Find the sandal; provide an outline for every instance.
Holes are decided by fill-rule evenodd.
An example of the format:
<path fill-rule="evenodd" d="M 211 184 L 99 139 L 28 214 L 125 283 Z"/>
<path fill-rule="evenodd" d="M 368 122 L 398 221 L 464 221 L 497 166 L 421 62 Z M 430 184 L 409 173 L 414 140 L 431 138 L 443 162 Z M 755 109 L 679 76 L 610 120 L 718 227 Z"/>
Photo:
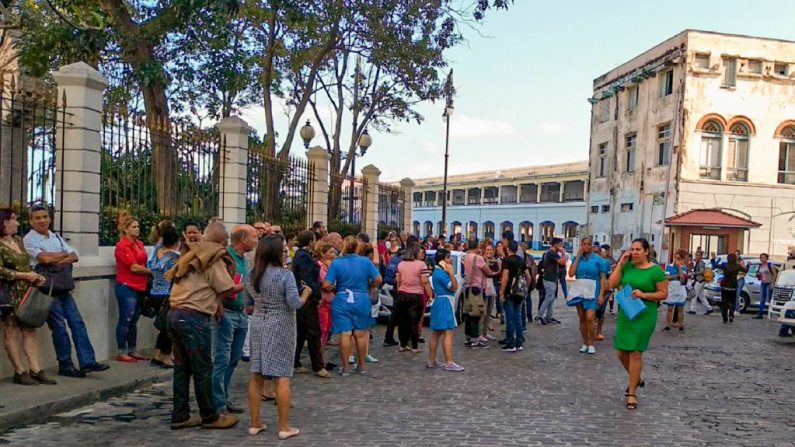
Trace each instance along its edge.
<path fill-rule="evenodd" d="M 267 430 L 267 426 L 265 424 L 261 424 L 261 426 L 259 427 L 251 427 L 248 429 L 248 433 L 250 436 L 254 436 L 258 434 L 263 431 Z"/>
<path fill-rule="evenodd" d="M 286 440 L 299 435 L 300 434 L 300 430 L 299 429 L 290 427 L 289 430 L 285 431 L 279 431 L 279 432 L 278 436 L 280 440 Z"/>
<path fill-rule="evenodd" d="M 305 374 L 310 372 L 311 371 L 307 368 L 303 367 L 296 367 L 298 368 L 294 368 L 293 373 L 296 374 Z"/>
<path fill-rule="evenodd" d="M 637 409 L 638 404 L 636 395 L 632 394 L 627 395 L 628 400 L 627 398 L 626 408 L 629 410 L 633 410 Z M 629 402 L 629 397 L 635 398 L 635 402 Z"/>
<path fill-rule="evenodd" d="M 645 380 L 643 380 L 642 377 L 637 386 L 637 387 L 641 388 L 645 387 Z M 629 389 L 628 387 L 625 391 L 625 397 L 628 397 L 629 395 Z"/>

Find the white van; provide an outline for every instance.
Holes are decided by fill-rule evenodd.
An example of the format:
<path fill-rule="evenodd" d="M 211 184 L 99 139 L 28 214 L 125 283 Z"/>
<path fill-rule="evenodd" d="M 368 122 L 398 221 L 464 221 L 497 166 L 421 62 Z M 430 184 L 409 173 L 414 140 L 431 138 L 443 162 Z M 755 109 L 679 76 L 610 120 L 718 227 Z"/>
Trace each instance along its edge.
<path fill-rule="evenodd" d="M 774 286 L 772 297 L 768 310 L 768 317 L 773 320 L 785 325 L 791 326 L 795 326 L 795 270 L 784 270 L 779 273 L 777 280 Z"/>

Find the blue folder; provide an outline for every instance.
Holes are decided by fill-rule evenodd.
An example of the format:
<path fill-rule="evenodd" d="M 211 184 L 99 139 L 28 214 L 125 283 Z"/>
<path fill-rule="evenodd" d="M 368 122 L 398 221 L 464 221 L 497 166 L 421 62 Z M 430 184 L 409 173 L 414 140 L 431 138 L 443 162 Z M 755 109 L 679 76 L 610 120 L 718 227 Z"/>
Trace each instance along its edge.
<path fill-rule="evenodd" d="M 633 289 L 628 285 L 626 285 L 616 293 L 615 297 L 619 304 L 620 310 L 624 312 L 630 320 L 633 320 L 646 309 L 644 302 L 640 299 L 633 298 L 632 295 Z"/>

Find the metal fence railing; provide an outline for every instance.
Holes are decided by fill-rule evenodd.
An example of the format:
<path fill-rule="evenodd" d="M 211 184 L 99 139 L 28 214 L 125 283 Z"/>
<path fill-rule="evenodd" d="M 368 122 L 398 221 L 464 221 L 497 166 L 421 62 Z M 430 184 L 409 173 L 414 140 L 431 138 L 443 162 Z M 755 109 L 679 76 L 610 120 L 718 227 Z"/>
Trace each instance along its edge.
<path fill-rule="evenodd" d="M 380 183 L 378 188 L 379 192 L 378 209 L 378 235 L 385 231 L 400 231 L 403 222 L 405 207 L 403 192 L 400 186 Z"/>
<path fill-rule="evenodd" d="M 328 227 L 329 231 L 336 231 L 343 235 L 354 235 L 362 230 L 363 217 L 367 215 L 367 203 L 364 199 L 367 186 L 366 178 L 331 173 L 329 177 L 329 206 Z"/>
<path fill-rule="evenodd" d="M 246 195 L 246 212 L 248 221 L 260 220 L 280 225 L 285 234 L 296 234 L 312 225 L 309 221 L 311 214 L 314 173 L 314 167 L 309 161 L 303 158 L 290 157 L 282 159 L 269 155 L 262 145 L 253 142 L 249 144 Z"/>
<path fill-rule="evenodd" d="M 59 98 L 55 88 L 48 86 L 45 82 L 12 72 L 0 71 L 0 204 L 13 207 L 22 214 L 30 204 L 38 203 L 48 205 L 52 213 L 61 208 L 62 195 L 56 195 L 56 176 L 56 171 L 63 158 L 57 151 L 63 152 L 63 139 L 58 143 L 58 136 L 71 116 L 66 110 L 66 98 L 65 93 Z M 20 220 L 25 227 L 28 221 L 20 216 Z"/>
<path fill-rule="evenodd" d="M 118 238 L 116 230 L 116 217 L 123 211 L 127 211 L 138 219 L 142 229 L 147 229 L 162 219 L 171 219 L 179 224 L 187 220 L 206 221 L 217 214 L 221 203 L 220 191 L 223 178 L 224 144 L 215 128 L 200 129 L 190 123 L 165 120 L 148 120 L 143 114 L 128 113 L 124 109 L 104 114 L 101 134 L 100 245 L 113 245 Z"/>

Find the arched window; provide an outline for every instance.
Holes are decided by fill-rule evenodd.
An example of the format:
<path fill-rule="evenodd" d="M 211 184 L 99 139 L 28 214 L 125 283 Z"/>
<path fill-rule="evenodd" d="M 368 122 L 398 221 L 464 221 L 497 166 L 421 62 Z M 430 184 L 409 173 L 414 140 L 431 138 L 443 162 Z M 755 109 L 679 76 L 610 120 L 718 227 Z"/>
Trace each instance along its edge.
<path fill-rule="evenodd" d="M 795 184 L 795 124 L 784 126 L 776 135 L 781 139 L 780 144 L 779 162 L 778 183 L 787 184 Z"/>
<path fill-rule="evenodd" d="M 727 180 L 734 181 L 748 181 L 748 176 L 749 140 L 750 131 L 747 125 L 742 122 L 736 122 L 729 128 L 729 148 L 728 146 Z"/>
<path fill-rule="evenodd" d="M 528 221 L 524 221 L 519 224 L 519 229 L 518 240 L 521 242 L 525 242 L 531 245 L 533 240 L 533 224 Z"/>
<path fill-rule="evenodd" d="M 424 224 L 425 234 L 426 236 L 434 234 L 433 233 L 433 223 L 430 221 L 425 221 Z"/>
<path fill-rule="evenodd" d="M 453 223 L 452 221 L 452 235 L 461 235 L 462 231 L 462 223 L 458 221 L 454 221 Z"/>
<path fill-rule="evenodd" d="M 495 226 L 494 222 L 490 221 L 483 222 L 484 239 L 490 239 L 493 241 L 495 238 Z"/>
<path fill-rule="evenodd" d="M 421 237 L 421 226 L 419 221 L 414 221 L 413 224 L 413 234 L 418 237 Z"/>
<path fill-rule="evenodd" d="M 500 225 L 500 237 L 502 237 L 502 233 L 506 231 L 513 231 L 513 223 L 509 221 L 503 221 Z"/>
<path fill-rule="evenodd" d="M 541 243 L 546 246 L 551 245 L 551 241 L 554 236 L 555 224 L 549 221 L 545 221 L 540 224 L 540 229 Z"/>
<path fill-rule="evenodd" d="M 700 175 L 701 178 L 715 179 L 721 179 L 721 147 L 723 127 L 717 120 L 709 120 L 702 125 L 701 130 Z"/>
<path fill-rule="evenodd" d="M 564 238 L 569 239 L 573 238 L 577 236 L 577 232 L 578 224 L 572 221 L 568 221 L 562 224 L 563 236 Z"/>
<path fill-rule="evenodd" d="M 470 221 L 468 224 L 467 233 L 467 238 L 477 238 L 478 236 L 478 223 L 474 221 Z"/>

